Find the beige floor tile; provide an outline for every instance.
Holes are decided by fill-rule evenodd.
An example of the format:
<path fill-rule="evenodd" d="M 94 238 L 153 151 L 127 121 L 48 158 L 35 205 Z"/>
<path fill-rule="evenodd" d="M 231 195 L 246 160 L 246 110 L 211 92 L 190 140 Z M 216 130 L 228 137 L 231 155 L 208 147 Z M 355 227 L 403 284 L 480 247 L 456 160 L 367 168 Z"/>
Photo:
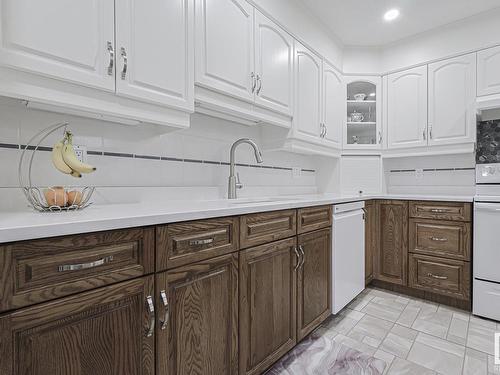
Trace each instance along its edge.
<path fill-rule="evenodd" d="M 372 316 L 383 319 L 393 322 L 396 322 L 400 316 L 402 312 L 399 308 L 395 308 L 386 305 L 380 304 L 370 301 L 361 311 Z"/>
<path fill-rule="evenodd" d="M 391 330 L 382 343 L 380 349 L 392 354 L 398 357 L 402 358 L 406 358 L 418 333 L 417 331 L 401 326 L 396 324 Z"/>
<path fill-rule="evenodd" d="M 383 360 L 386 364 L 383 375 L 384 374 L 387 374 L 392 363 L 395 357 L 395 356 L 391 354 L 381 350 L 377 350 L 374 354 L 374 356 L 375 358 Z"/>
<path fill-rule="evenodd" d="M 488 370 L 488 374 L 500 375 L 500 364 L 495 364 L 495 361 L 494 356 L 490 355 L 488 355 L 488 366 L 487 364 Z"/>
<path fill-rule="evenodd" d="M 428 334 L 442 338 L 446 338 L 446 336 L 452 317 L 452 313 L 448 311 L 434 312 L 425 310 L 420 312 L 413 324 L 411 328 Z"/>
<path fill-rule="evenodd" d="M 407 327 L 411 327 L 419 313 L 420 313 L 420 307 L 407 305 L 396 322 L 396 323 Z"/>
<path fill-rule="evenodd" d="M 487 366 L 488 354 L 480 352 L 473 349 L 467 348 L 466 350 L 464 363 L 463 368 L 463 375 L 487 375 L 488 371 Z"/>
<path fill-rule="evenodd" d="M 494 354 L 494 334 L 496 330 L 496 325 L 493 329 L 491 326 L 483 325 L 471 317 L 468 330 L 466 346 L 492 355 Z"/>
<path fill-rule="evenodd" d="M 420 333 L 413 345 L 407 357 L 407 360 L 438 372 L 439 374 L 448 375 L 456 375 L 461 373 L 464 359 L 465 348 L 459 346 L 431 336 Z M 455 354 L 462 352 L 462 355 L 457 355 Z M 422 335 L 428 336 L 422 339 Z M 453 345 L 456 347 L 449 347 Z"/>
<path fill-rule="evenodd" d="M 377 318 L 369 315 L 366 315 L 353 327 L 348 336 L 353 338 L 361 342 L 366 337 L 376 340 L 380 343 L 392 328 L 394 324 L 386 320 Z M 373 340 L 372 343 L 376 343 Z"/>
<path fill-rule="evenodd" d="M 374 297 L 373 295 L 367 294 L 362 294 L 364 295 L 360 295 L 353 300 L 347 307 L 354 310 L 359 311 L 361 311 Z"/>
<path fill-rule="evenodd" d="M 496 329 L 497 323 L 494 321 L 486 319 L 471 315 L 470 318 L 470 322 L 475 324 L 476 325 L 482 326 L 487 328 Z"/>
<path fill-rule="evenodd" d="M 432 375 L 436 374 L 436 372 L 403 359 L 396 357 L 393 361 L 391 366 L 387 373 L 389 375 Z"/>
<path fill-rule="evenodd" d="M 342 334 L 338 334 L 333 340 L 336 342 L 369 355 L 373 355 L 377 349 L 371 346 L 364 343 L 358 341 Z"/>
<path fill-rule="evenodd" d="M 460 316 L 456 316 L 454 313 L 452 318 L 446 338 L 447 340 L 461 345 L 465 345 L 467 340 L 467 335 L 469 322 Z"/>

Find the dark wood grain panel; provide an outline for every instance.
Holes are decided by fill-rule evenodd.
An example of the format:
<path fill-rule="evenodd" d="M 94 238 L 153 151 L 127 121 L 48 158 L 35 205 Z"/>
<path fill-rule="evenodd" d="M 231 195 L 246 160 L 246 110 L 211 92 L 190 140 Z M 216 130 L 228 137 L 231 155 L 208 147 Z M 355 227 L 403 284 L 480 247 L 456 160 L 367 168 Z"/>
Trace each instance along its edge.
<path fill-rule="evenodd" d="M 14 243 L 0 247 L 0 279 L 0 312 L 38 303 L 140 276 L 154 272 L 154 227 L 138 228 L 101 232 Z M 65 268 L 79 265 L 81 269 L 71 270 Z"/>
<path fill-rule="evenodd" d="M 410 213 L 410 217 L 414 218 L 433 219 L 438 219 L 452 221 L 464 221 L 468 222 L 472 220 L 472 208 L 470 203 L 452 202 L 443 202 L 421 201 L 411 201 L 409 207 Z"/>
<path fill-rule="evenodd" d="M 230 254 L 185 266 L 156 275 L 156 285 L 158 306 L 157 339 L 157 374 L 196 375 L 212 375 L 237 374 L 238 370 L 238 254 Z M 163 330 L 166 308 L 161 299 L 164 291 L 169 305 L 169 318 Z"/>
<path fill-rule="evenodd" d="M 409 238 L 409 252 L 437 256 L 453 259 L 469 261 L 471 252 L 471 224 L 463 222 L 455 222 L 439 220 L 419 219 L 410 219 Z"/>
<path fill-rule="evenodd" d="M 375 278 L 381 280 L 403 285 L 407 285 L 407 268 L 408 246 L 408 201 L 385 200 L 377 201 L 377 208 L 379 217 L 378 224 L 378 241 L 377 252 L 374 263 L 375 271 Z"/>
<path fill-rule="evenodd" d="M 297 231 L 299 234 L 316 230 L 324 228 L 328 228 L 332 226 L 332 206 L 323 206 L 303 208 L 299 209 L 297 215 L 298 218 L 297 223 Z"/>
<path fill-rule="evenodd" d="M 244 215 L 240 217 L 240 244 L 241 248 L 246 248 L 274 241 L 293 236 L 297 233 L 297 210 L 284 210 L 282 211 L 276 211 Z"/>
<path fill-rule="evenodd" d="M 238 217 L 231 217 L 176 223 L 157 227 L 157 255 L 156 268 L 157 272 L 169 269 L 207 259 L 232 252 L 238 250 L 239 244 L 239 221 Z"/>
<path fill-rule="evenodd" d="M 331 265 L 332 233 L 330 228 L 304 234 L 298 236 L 298 244 L 304 252 L 302 264 L 298 269 L 297 276 L 297 342 L 305 337 L 323 322 L 331 313 Z"/>
<path fill-rule="evenodd" d="M 434 293 L 446 295 L 465 300 L 470 299 L 470 263 L 461 261 L 414 254 L 410 254 L 409 267 L 409 285 L 414 288 L 430 291 Z"/>
<path fill-rule="evenodd" d="M 374 276 L 374 258 L 376 253 L 377 243 L 377 223 L 378 219 L 377 208 L 375 201 L 366 201 L 365 204 L 365 284 L 367 285 L 373 280 Z"/>
<path fill-rule="evenodd" d="M 153 294 L 153 275 L 126 282 L 27 308 L 0 317 L 1 352 L 0 365 L 1 373 L 5 375 L 74 375 L 154 375 L 154 336 L 147 337 L 146 332 L 150 322 L 147 310 L 146 297 Z"/>
<path fill-rule="evenodd" d="M 296 342 L 296 272 L 294 268 L 297 264 L 297 259 L 295 254 L 296 238 L 291 238 L 245 250 L 240 253 L 240 319 L 239 342 L 239 374 L 261 374 L 278 359 L 292 348 Z"/>

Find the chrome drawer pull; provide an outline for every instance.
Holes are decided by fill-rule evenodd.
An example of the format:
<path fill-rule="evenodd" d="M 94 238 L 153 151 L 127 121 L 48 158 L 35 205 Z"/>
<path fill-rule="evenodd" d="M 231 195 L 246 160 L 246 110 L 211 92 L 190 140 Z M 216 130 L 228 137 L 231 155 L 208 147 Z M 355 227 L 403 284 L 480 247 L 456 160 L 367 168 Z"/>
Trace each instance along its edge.
<path fill-rule="evenodd" d="M 209 238 L 207 239 L 191 240 L 189 241 L 189 245 L 192 246 L 205 245 L 210 244 L 214 242 L 214 238 Z"/>
<path fill-rule="evenodd" d="M 154 304 L 152 296 L 147 296 L 146 300 L 149 314 L 149 326 L 147 330 L 146 335 L 147 337 L 151 337 L 153 335 L 155 326 L 155 313 Z"/>
<path fill-rule="evenodd" d="M 449 278 L 445 276 L 440 276 L 432 274 L 433 273 L 428 273 L 427 276 L 430 277 L 434 278 L 435 279 L 442 280 L 446 280 Z"/>
<path fill-rule="evenodd" d="M 58 266 L 58 271 L 60 272 L 71 271 L 83 270 L 97 267 L 109 263 L 114 260 L 112 255 L 106 257 L 93 262 L 79 264 L 67 265 Z"/>
<path fill-rule="evenodd" d="M 433 236 L 429 237 L 430 240 L 438 242 L 445 242 L 449 240 L 447 238 L 431 237 Z"/>
<path fill-rule="evenodd" d="M 170 305 L 169 305 L 167 296 L 165 291 L 163 289 L 160 293 L 165 309 L 165 314 L 164 319 L 165 320 L 161 321 L 161 330 L 165 330 L 167 328 L 167 324 L 169 320 L 170 309 Z"/>
<path fill-rule="evenodd" d="M 447 209 L 446 209 L 431 209 L 430 211 L 434 213 L 446 213 L 451 211 Z"/>

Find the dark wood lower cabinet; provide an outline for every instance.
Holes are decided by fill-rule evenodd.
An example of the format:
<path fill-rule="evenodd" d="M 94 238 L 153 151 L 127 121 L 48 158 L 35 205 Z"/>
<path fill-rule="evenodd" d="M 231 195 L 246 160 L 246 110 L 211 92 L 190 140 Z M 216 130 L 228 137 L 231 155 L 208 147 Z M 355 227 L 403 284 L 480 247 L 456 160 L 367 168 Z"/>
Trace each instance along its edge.
<path fill-rule="evenodd" d="M 298 269 L 297 280 L 297 342 L 306 336 L 331 314 L 331 229 L 324 229 L 298 236 L 298 246 L 304 252 L 301 265 Z"/>
<path fill-rule="evenodd" d="M 153 296 L 153 276 L 149 276 L 46 303 L 27 308 L 0 317 L 0 374 L 6 375 L 153 375 L 155 371 L 155 337 L 147 334 L 154 316 L 148 311 L 147 296 Z"/>
<path fill-rule="evenodd" d="M 408 201 L 386 200 L 377 201 L 377 208 L 379 217 L 377 235 L 378 244 L 374 264 L 374 270 L 376 279 L 400 285 L 407 285 L 408 238 Z"/>
<path fill-rule="evenodd" d="M 377 245 L 377 220 L 378 222 L 377 207 L 375 201 L 367 201 L 365 204 L 365 284 L 367 285 L 373 280 L 374 276 L 374 258 L 376 253 Z"/>
<path fill-rule="evenodd" d="M 296 246 L 296 237 L 244 250 L 240 254 L 240 307 L 239 360 L 240 374 L 260 374 L 296 344 L 296 273 L 295 269 L 297 265 Z"/>
<path fill-rule="evenodd" d="M 222 375 L 238 374 L 238 254 L 230 254 L 175 269 L 156 275 L 157 327 L 157 375 Z"/>

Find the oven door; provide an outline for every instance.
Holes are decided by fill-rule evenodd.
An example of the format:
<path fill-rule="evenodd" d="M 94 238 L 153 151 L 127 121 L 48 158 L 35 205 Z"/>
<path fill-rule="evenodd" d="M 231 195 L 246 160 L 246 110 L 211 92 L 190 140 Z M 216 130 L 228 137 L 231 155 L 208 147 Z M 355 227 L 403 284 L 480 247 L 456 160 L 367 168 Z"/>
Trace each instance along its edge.
<path fill-rule="evenodd" d="M 486 281 L 491 281 L 500 283 L 500 203 L 489 203 L 476 202 L 474 205 L 474 244 L 473 248 L 474 264 L 474 278 Z"/>

